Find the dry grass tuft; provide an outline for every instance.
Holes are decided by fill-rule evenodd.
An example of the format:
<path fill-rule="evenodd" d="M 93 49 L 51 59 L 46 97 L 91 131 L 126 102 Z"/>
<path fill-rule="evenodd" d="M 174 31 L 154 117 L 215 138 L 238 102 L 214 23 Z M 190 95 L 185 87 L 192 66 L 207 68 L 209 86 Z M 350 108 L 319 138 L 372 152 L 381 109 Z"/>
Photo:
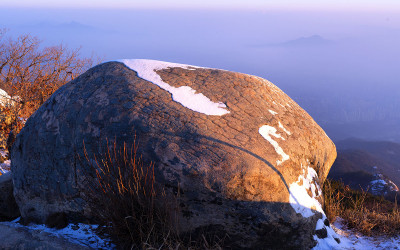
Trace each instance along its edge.
<path fill-rule="evenodd" d="M 174 224 L 174 207 L 171 201 L 163 190 L 155 185 L 154 165 L 145 166 L 137 155 L 137 148 L 135 144 L 129 149 L 125 143 L 121 149 L 114 143 L 110 148 L 107 144 L 107 148 L 103 154 L 95 156 L 90 160 L 85 149 L 85 156 L 92 170 L 96 173 L 95 182 L 89 184 L 86 194 L 88 203 L 92 211 L 94 211 L 95 218 L 101 225 L 105 226 L 106 233 L 122 248 L 147 249 L 151 246 L 159 247 L 175 238 L 177 234 Z"/>
<path fill-rule="evenodd" d="M 391 236 L 400 234 L 400 212 L 397 205 L 397 202 L 393 203 L 384 199 L 383 197 L 375 196 L 363 190 L 363 191 L 354 190 L 340 182 L 327 179 L 324 185 L 325 211 L 329 220 L 333 222 L 337 216 L 344 219 L 349 227 L 353 228 L 367 236 L 382 235 Z"/>
<path fill-rule="evenodd" d="M 85 150 L 86 160 L 90 167 L 96 174 L 94 182 L 87 183 L 85 194 L 90 208 L 94 213 L 95 219 L 104 229 L 104 233 L 110 236 L 118 248 L 128 249 L 221 249 L 219 240 L 207 240 L 204 236 L 199 240 L 193 241 L 190 235 L 184 235 L 185 241 L 180 237 L 177 225 L 178 197 L 173 195 L 167 195 L 163 188 L 157 185 L 154 172 L 154 164 L 144 165 L 137 153 L 137 148 L 135 144 L 130 148 L 125 144 L 120 149 L 115 143 L 109 147 L 107 142 L 107 148 L 104 153 L 90 158 Z"/>

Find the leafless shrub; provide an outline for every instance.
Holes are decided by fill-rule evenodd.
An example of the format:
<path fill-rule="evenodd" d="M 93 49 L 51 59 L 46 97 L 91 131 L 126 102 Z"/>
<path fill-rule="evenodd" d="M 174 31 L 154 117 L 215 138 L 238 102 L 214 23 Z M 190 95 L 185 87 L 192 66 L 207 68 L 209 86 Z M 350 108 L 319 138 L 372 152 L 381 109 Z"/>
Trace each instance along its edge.
<path fill-rule="evenodd" d="M 75 50 L 71 50 L 63 45 L 41 48 L 41 42 L 35 37 L 28 35 L 22 35 L 15 39 L 6 36 L 6 29 L 0 30 L 0 88 L 6 91 L 8 96 L 3 95 L 0 98 L 9 99 L 9 105 L 0 105 L 0 141 L 0 146 L 4 147 L 4 140 L 12 129 L 16 134 L 23 126 L 23 120 L 28 118 L 35 111 L 46 101 L 51 94 L 61 86 L 85 71 L 92 66 L 93 58 L 79 58 L 79 49 Z"/>

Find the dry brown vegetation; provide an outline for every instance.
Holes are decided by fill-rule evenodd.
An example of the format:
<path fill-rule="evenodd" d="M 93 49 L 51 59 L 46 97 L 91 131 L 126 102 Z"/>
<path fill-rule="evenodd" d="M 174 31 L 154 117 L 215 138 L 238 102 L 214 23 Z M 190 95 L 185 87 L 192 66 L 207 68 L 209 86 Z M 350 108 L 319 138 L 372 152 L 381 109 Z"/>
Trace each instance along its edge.
<path fill-rule="evenodd" d="M 95 211 L 94 216 L 95 221 L 102 226 L 103 232 L 111 238 L 118 248 L 128 249 L 221 249 L 222 240 L 215 238 L 209 239 L 203 235 L 198 239 L 192 241 L 190 235 L 179 235 L 177 216 L 179 194 L 167 194 L 161 186 L 157 185 L 155 177 L 153 164 L 145 165 L 137 155 L 137 145 L 119 147 L 115 144 L 107 145 L 106 149 L 100 154 L 89 156 L 85 150 L 86 163 L 95 174 L 95 181 L 87 181 L 85 188 L 85 196 L 91 211 Z"/>
<path fill-rule="evenodd" d="M 62 45 L 42 48 L 40 40 L 29 35 L 22 35 L 15 39 L 8 37 L 5 30 L 0 30 L 0 89 L 4 90 L 8 93 L 9 105 L 4 106 L 0 106 L 0 147 L 4 147 L 5 141 L 10 130 L 15 130 L 17 133 L 23 127 L 23 120 L 28 118 L 35 111 L 46 101 L 51 94 L 61 86 L 85 71 L 92 66 L 92 58 L 79 58 L 79 49 L 75 50 L 71 50 Z"/>
<path fill-rule="evenodd" d="M 397 202 L 394 203 L 386 200 L 382 197 L 372 195 L 365 191 L 354 190 L 338 181 L 334 181 L 327 179 L 324 185 L 325 211 L 330 221 L 333 222 L 338 216 L 345 220 L 349 228 L 353 228 L 367 236 L 380 235 L 392 236 L 400 234 L 400 212 L 398 208 Z"/>
<path fill-rule="evenodd" d="M 173 225 L 173 208 L 166 198 L 166 194 L 159 188 L 155 185 L 154 167 L 152 164 L 146 167 L 136 155 L 137 149 L 135 145 L 129 148 L 125 144 L 123 148 L 119 148 L 114 144 L 106 148 L 101 155 L 93 156 L 91 161 L 85 151 L 86 160 L 89 164 L 90 168 L 96 173 L 95 182 L 89 182 L 86 190 L 89 191 L 85 194 L 88 203 L 92 211 L 96 211 L 95 216 L 96 222 L 104 226 L 107 234 L 110 235 L 116 244 L 123 248 L 147 248 L 150 246 L 159 246 L 167 242 L 176 237 L 176 232 Z"/>

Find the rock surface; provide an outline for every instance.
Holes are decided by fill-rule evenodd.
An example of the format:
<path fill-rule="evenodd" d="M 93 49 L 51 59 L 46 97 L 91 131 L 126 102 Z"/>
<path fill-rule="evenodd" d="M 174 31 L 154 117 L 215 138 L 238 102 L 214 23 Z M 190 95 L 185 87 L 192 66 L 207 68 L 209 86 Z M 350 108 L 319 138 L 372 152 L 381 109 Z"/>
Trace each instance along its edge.
<path fill-rule="evenodd" d="M 220 70 L 146 60 L 126 60 L 122 62 L 111 62 L 99 65 L 62 87 L 30 118 L 16 140 L 12 155 L 12 167 L 16 198 L 23 218 L 43 223 L 50 214 L 64 212 L 72 216 L 87 215 L 86 205 L 81 196 L 81 181 L 89 175 L 83 175 L 84 164 L 78 159 L 83 159 L 83 141 L 90 156 L 98 152 L 107 139 L 131 144 L 135 139 L 144 160 L 154 162 L 158 181 L 169 190 L 180 188 L 181 194 L 180 201 L 179 224 L 182 232 L 217 232 L 227 235 L 232 247 L 249 248 L 268 248 L 279 247 L 308 249 L 316 244 L 316 230 L 327 228 L 321 206 L 322 196 L 320 188 L 336 156 L 335 146 L 324 132 L 307 113 L 277 87 L 265 79 L 249 75 Z"/>
<path fill-rule="evenodd" d="M 1 175 L 0 178 L 0 221 L 11 220 L 12 220 L 20 216 L 20 213 L 16 202 L 14 198 L 13 191 L 13 184 L 12 179 L 11 172 L 7 172 L 7 173 Z"/>

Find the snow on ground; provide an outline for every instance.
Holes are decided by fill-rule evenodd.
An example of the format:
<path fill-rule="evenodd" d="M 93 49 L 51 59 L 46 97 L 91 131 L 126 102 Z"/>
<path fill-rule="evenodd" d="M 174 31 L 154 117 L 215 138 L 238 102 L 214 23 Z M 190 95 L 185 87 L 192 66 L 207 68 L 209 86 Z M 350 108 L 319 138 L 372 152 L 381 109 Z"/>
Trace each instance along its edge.
<path fill-rule="evenodd" d="M 128 67 L 137 72 L 138 76 L 153 83 L 172 94 L 172 99 L 185 107 L 197 112 L 199 112 L 208 115 L 216 115 L 221 116 L 230 113 L 226 108 L 227 108 L 225 104 L 221 102 L 216 103 L 212 101 L 207 97 L 201 93 L 196 93 L 196 91 L 188 86 L 174 87 L 163 81 L 155 71 L 170 68 L 176 68 L 176 67 L 190 70 L 194 70 L 198 67 L 188 65 L 165 62 L 153 60 L 137 59 L 124 59 L 119 61 L 123 63 Z"/>
<path fill-rule="evenodd" d="M 323 218 L 317 221 L 316 230 L 319 230 L 325 228 L 327 231 L 327 238 L 319 239 L 317 235 L 314 235 L 314 239 L 317 241 L 317 245 L 312 250 L 344 249 L 353 249 L 357 250 L 370 249 L 400 249 L 400 236 L 388 238 L 389 237 L 368 237 L 347 228 L 344 223 L 343 219 L 339 218 L 329 227 L 324 224 L 326 217 L 319 202 L 315 198 L 321 194 L 319 186 L 313 183 L 314 179 L 318 178 L 317 174 L 314 169 L 308 167 L 307 174 L 300 175 L 298 181 L 290 185 L 290 196 L 289 201 L 296 212 L 302 214 L 303 217 L 309 217 L 314 215 L 315 211 L 322 212 Z M 311 190 L 312 197 L 308 194 L 307 190 Z M 335 239 L 335 238 L 340 240 L 339 244 Z M 318 190 L 318 194 L 319 195 L 314 191 Z"/>
<path fill-rule="evenodd" d="M 400 249 L 400 236 L 390 238 L 380 237 L 369 237 L 361 235 L 361 234 L 348 229 L 341 218 L 337 218 L 331 229 L 328 226 L 328 235 L 335 234 L 340 241 L 339 245 L 333 238 L 322 239 L 318 239 L 314 236 L 318 243 L 312 250 L 342 249 L 351 250 L 377 249 L 381 250 L 388 249 Z M 24 228 L 28 230 L 39 230 L 51 234 L 56 237 L 63 238 L 73 243 L 96 249 L 114 249 L 117 247 L 111 244 L 109 240 L 101 238 L 94 233 L 98 225 L 76 224 L 78 225 L 70 224 L 65 228 L 60 230 L 48 228 L 44 225 L 38 225 L 32 224 L 25 226 L 17 223 L 18 219 L 11 222 L 0 222 L 1 224 L 18 228 Z M 317 226 L 323 227 L 322 223 L 318 221 Z"/>
<path fill-rule="evenodd" d="M 115 249 L 115 245 L 111 245 L 110 240 L 101 238 L 94 233 L 98 226 L 79 223 L 77 224 L 69 224 L 66 228 L 57 230 L 58 229 L 49 228 L 44 225 L 40 224 L 31 224 L 24 226 L 18 223 L 19 218 L 15 220 L 10 222 L 0 222 L 0 224 L 6 225 L 18 228 L 24 228 L 30 230 L 37 230 L 41 231 L 46 232 L 60 238 L 64 238 L 69 241 L 75 244 L 78 244 L 96 249 Z M 8 160 L 0 164 L 0 172 L 3 174 L 11 170 L 9 168 L 11 162 Z M 0 154 L 5 157 L 6 156 L 6 152 L 0 149 Z"/>
<path fill-rule="evenodd" d="M 276 128 L 267 125 L 263 125 L 263 126 L 259 128 L 259 132 L 274 148 L 277 154 L 281 155 L 282 156 L 282 160 L 278 160 L 277 163 L 277 165 L 279 165 L 285 161 L 289 159 L 289 155 L 286 154 L 276 141 L 271 138 L 271 135 L 277 138 L 279 138 L 283 140 L 285 140 L 281 135 L 276 133 L 277 132 Z"/>
<path fill-rule="evenodd" d="M 326 247 L 322 245 L 318 245 L 314 248 L 315 250 L 326 249 L 354 249 L 358 250 L 369 249 L 400 249 L 400 236 L 390 238 L 380 237 L 368 237 L 354 231 L 350 230 L 346 227 L 344 222 L 342 218 L 337 218 L 335 222 L 331 226 L 336 232 L 339 237 L 340 241 L 339 247 L 335 248 Z"/>
<path fill-rule="evenodd" d="M 0 224 L 18 228 L 24 228 L 30 230 L 37 230 L 48 233 L 54 236 L 65 239 L 72 243 L 96 249 L 115 249 L 115 245 L 111 244 L 110 240 L 106 239 L 103 239 L 96 235 L 94 231 L 97 229 L 98 225 L 91 225 L 79 223 L 77 224 L 70 224 L 66 227 L 62 229 L 57 229 L 49 228 L 44 225 L 40 224 L 31 224 L 24 226 L 18 223 L 19 218 L 11 222 L 0 222 Z"/>

